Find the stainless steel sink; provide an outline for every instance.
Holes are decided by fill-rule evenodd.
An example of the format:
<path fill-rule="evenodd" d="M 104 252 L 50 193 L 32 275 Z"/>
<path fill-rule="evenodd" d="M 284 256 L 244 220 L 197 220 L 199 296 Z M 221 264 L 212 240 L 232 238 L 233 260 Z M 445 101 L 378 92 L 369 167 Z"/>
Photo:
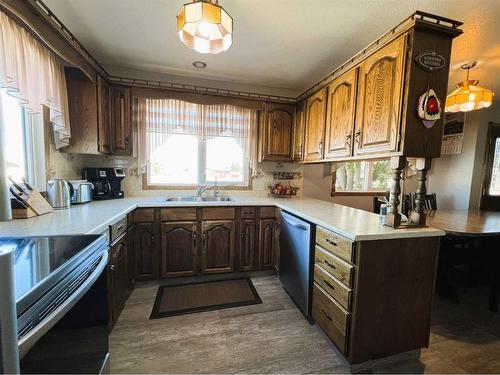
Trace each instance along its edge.
<path fill-rule="evenodd" d="M 232 202 L 233 200 L 232 198 L 228 197 L 206 197 L 191 196 L 187 197 L 169 197 L 165 199 L 165 201 L 170 202 Z"/>

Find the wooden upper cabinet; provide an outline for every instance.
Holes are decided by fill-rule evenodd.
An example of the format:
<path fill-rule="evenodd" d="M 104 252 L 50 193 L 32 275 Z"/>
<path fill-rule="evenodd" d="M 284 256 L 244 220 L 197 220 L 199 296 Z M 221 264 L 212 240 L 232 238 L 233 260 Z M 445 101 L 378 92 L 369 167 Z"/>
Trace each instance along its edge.
<path fill-rule="evenodd" d="M 191 222 L 161 223 L 161 247 L 162 277 L 183 276 L 195 275 L 197 272 L 197 221 Z"/>
<path fill-rule="evenodd" d="M 68 98 L 69 120 L 70 120 L 71 132 L 70 145 L 64 148 L 64 152 L 83 154 L 99 154 L 97 140 L 98 135 L 96 126 L 97 120 L 97 108 L 96 83 L 89 80 L 79 69 L 73 68 L 65 68 L 65 75 Z"/>
<path fill-rule="evenodd" d="M 317 161 L 323 158 L 325 123 L 326 101 L 326 88 L 317 92 L 307 99 L 306 108 L 305 144 L 305 148 L 304 161 Z"/>
<path fill-rule="evenodd" d="M 379 50 L 362 62 L 360 66 L 355 135 L 355 145 L 354 154 L 362 154 L 392 152 L 396 151 L 399 135 L 402 92 L 404 73 L 406 37 L 402 36 Z"/>
<path fill-rule="evenodd" d="M 328 90 L 326 130 L 326 139 L 325 158 L 332 158 L 350 156 L 352 151 L 352 142 L 355 114 L 356 86 L 357 70 L 353 69 L 337 78 L 329 85 Z"/>
<path fill-rule="evenodd" d="M 264 113 L 264 117 L 262 147 L 262 160 L 277 161 L 291 161 L 292 159 L 294 113 L 296 109 L 292 106 L 290 106 L 271 104 L 267 104 Z"/>
<path fill-rule="evenodd" d="M 298 104 L 296 111 L 294 125 L 294 131 L 293 154 L 293 160 L 298 162 L 303 161 L 304 157 L 304 139 L 305 133 L 306 111 L 306 103 L 307 102 L 303 101 Z"/>
<path fill-rule="evenodd" d="M 235 224 L 233 220 L 218 220 L 214 221 L 202 221 L 202 240 L 201 273 L 210 273 L 233 272 L 234 268 L 235 242 Z"/>
<path fill-rule="evenodd" d="M 106 80 L 99 75 L 97 75 L 97 113 L 98 135 L 98 146 L 99 152 L 107 154 L 112 152 L 111 132 L 110 115 L 110 104 L 109 85 Z"/>
<path fill-rule="evenodd" d="M 112 140 L 112 150 L 113 154 L 126 155 L 130 155 L 132 151 L 131 142 L 132 137 L 131 130 L 131 90 L 129 87 L 117 86 L 112 86 L 110 90 L 110 117 Z"/>

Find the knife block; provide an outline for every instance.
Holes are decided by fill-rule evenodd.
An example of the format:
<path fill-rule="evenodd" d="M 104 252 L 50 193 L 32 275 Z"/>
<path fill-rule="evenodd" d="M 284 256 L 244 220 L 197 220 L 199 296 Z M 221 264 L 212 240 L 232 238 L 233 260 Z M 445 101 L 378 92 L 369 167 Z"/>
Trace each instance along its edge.
<path fill-rule="evenodd" d="M 12 211 L 12 215 L 13 219 L 25 219 L 30 218 L 48 213 L 53 212 L 53 208 L 39 192 L 33 189 L 27 201 L 29 208 L 22 207 L 15 199 L 11 199 Z"/>

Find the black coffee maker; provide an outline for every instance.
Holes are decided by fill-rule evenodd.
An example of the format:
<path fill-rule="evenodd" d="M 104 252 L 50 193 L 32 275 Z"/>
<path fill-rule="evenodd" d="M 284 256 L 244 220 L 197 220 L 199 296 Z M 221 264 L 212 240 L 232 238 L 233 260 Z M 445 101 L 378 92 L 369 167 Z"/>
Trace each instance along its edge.
<path fill-rule="evenodd" d="M 92 192 L 92 198 L 95 200 L 102 200 L 123 198 L 124 194 L 121 188 L 121 180 L 125 177 L 125 173 L 124 169 L 118 168 L 86 168 L 83 172 L 82 177 L 90 182 L 94 185 Z"/>

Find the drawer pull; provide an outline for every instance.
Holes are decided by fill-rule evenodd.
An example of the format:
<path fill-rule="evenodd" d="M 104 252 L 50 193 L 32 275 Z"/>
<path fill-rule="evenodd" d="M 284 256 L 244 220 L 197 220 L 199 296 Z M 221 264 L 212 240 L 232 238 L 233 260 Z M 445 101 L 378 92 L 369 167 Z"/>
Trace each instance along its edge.
<path fill-rule="evenodd" d="M 322 312 L 325 318 L 333 322 L 333 319 L 328 315 L 324 309 L 321 309 Z"/>
<path fill-rule="evenodd" d="M 326 260 L 324 261 L 326 265 L 327 265 L 333 269 L 336 269 L 335 265 L 334 265 L 329 262 L 327 261 L 329 260 Z"/>
<path fill-rule="evenodd" d="M 330 239 L 327 238 L 325 239 L 327 243 L 331 244 L 333 246 L 337 246 L 337 243 L 334 241 Z"/>
<path fill-rule="evenodd" d="M 323 280 L 323 283 L 328 287 L 333 290 L 335 290 L 334 286 L 327 281 L 328 280 Z"/>
<path fill-rule="evenodd" d="M 124 224 L 120 224 L 117 228 L 116 231 L 118 232 L 124 229 Z"/>

